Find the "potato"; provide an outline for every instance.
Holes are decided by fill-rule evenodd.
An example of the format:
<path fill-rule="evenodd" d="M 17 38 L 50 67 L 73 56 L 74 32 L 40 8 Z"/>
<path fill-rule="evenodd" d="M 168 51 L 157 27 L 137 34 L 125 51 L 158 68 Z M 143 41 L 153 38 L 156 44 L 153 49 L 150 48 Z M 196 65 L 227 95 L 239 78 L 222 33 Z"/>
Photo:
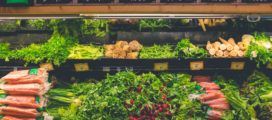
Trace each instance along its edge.
<path fill-rule="evenodd" d="M 117 41 L 115 45 L 115 47 L 122 48 L 126 45 L 128 45 L 128 42 L 126 41 Z"/>
<path fill-rule="evenodd" d="M 105 57 L 112 58 L 113 56 L 113 51 L 111 49 L 110 51 L 106 51 L 105 53 Z"/>
<path fill-rule="evenodd" d="M 138 54 L 140 53 L 137 52 L 130 52 L 129 54 L 128 52 L 126 58 L 129 59 L 137 59 L 138 58 Z"/>
<path fill-rule="evenodd" d="M 114 49 L 116 47 L 114 45 L 110 44 L 108 45 L 104 45 L 105 51 L 109 51 Z"/>
<path fill-rule="evenodd" d="M 135 52 L 137 52 L 141 50 L 142 46 L 137 40 L 134 40 L 130 42 L 129 45 L 131 50 Z"/>

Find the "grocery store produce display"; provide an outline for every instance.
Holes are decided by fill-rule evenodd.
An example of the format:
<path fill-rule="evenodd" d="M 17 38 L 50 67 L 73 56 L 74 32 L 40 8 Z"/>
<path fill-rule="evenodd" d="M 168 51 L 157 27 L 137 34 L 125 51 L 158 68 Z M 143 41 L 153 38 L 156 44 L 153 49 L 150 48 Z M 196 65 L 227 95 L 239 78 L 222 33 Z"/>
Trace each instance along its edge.
<path fill-rule="evenodd" d="M 0 58 L 3 65 L 0 65 L 0 72 L 3 68 L 11 73 L 1 78 L 0 91 L 0 104 L 4 104 L 0 108 L 1 117 L 5 120 L 27 120 L 40 119 L 52 116 L 56 120 L 183 120 L 187 119 L 194 120 L 270 120 L 271 116 L 272 89 L 271 74 L 268 63 L 272 63 L 272 41 L 265 27 L 263 31 L 257 28 L 250 31 L 237 32 L 237 24 L 240 28 L 242 23 L 233 24 L 240 20 L 226 19 L 121 19 L 53 19 L 49 20 L 18 20 L 14 26 L 7 26 L 7 33 L 17 32 L 21 34 L 34 34 L 41 33 L 51 35 L 46 42 L 29 43 L 15 46 L 11 43 L 0 43 Z M 47 69 L 53 82 L 48 82 L 48 72 L 41 68 L 37 69 L 39 65 Z M 88 81 L 89 77 L 96 80 Z M 25 64 L 20 66 L 16 62 Z M 29 70 L 20 70 L 29 68 Z"/>
<path fill-rule="evenodd" d="M 175 74 L 165 73 L 157 74 L 149 73 L 137 74 L 131 71 L 124 71 L 114 74 L 116 75 L 108 75 L 104 80 L 95 82 L 96 83 L 90 82 L 76 83 L 52 89 L 48 92 L 49 100 L 47 112 L 52 115 L 57 119 L 67 119 L 71 118 L 76 119 L 129 119 L 133 120 L 172 119 L 198 119 L 202 120 L 209 119 L 221 119 L 226 120 L 237 119 L 245 120 L 264 119 L 269 118 L 270 114 L 271 88 L 271 79 L 256 70 L 248 79 L 244 81 L 245 86 L 239 86 L 236 79 L 219 76 L 194 76 L 192 77 L 188 74 Z M 255 86 L 259 88 L 254 89 Z"/>
<path fill-rule="evenodd" d="M 42 113 L 46 104 L 45 103 L 45 99 L 43 95 L 50 89 L 50 84 L 48 81 L 48 73 L 44 70 L 46 69 L 29 69 L 31 70 L 27 70 L 13 71 L 1 78 L 1 83 L 0 88 L 2 92 L 0 102 L 2 106 L 0 108 L 0 114 L 2 119 L 5 120 L 15 120 L 17 119 L 22 120 L 20 119 L 34 120 L 37 118 L 42 119 Z"/>

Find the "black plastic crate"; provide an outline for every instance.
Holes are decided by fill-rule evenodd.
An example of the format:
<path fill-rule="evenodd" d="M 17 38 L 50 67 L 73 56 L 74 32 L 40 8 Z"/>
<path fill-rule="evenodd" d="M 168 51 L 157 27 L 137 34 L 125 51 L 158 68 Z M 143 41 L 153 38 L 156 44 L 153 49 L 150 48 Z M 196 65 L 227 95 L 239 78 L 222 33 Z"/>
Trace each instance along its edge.
<path fill-rule="evenodd" d="M 159 2 L 164 3 L 192 3 L 197 1 L 195 0 L 162 0 Z"/>
<path fill-rule="evenodd" d="M 64 3 L 69 3 L 73 1 L 71 0 L 37 0 L 37 4 L 51 4 Z"/>
<path fill-rule="evenodd" d="M 114 1 L 112 0 L 79 0 L 78 3 L 112 3 Z"/>
<path fill-rule="evenodd" d="M 156 0 L 120 0 L 120 3 L 151 3 L 155 1 Z"/>
<path fill-rule="evenodd" d="M 243 3 L 272 3 L 272 0 L 242 0 Z"/>
<path fill-rule="evenodd" d="M 202 2 L 211 3 L 231 3 L 237 1 L 235 0 L 202 0 Z"/>

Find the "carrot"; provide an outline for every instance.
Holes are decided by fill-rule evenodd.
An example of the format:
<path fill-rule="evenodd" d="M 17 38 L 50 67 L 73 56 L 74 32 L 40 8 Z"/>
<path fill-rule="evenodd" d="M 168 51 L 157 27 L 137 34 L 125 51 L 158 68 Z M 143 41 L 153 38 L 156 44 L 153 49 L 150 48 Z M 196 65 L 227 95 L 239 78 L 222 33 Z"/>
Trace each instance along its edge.
<path fill-rule="evenodd" d="M 210 100 L 215 99 L 220 97 L 220 95 L 216 93 L 207 93 L 209 94 L 204 94 L 200 96 L 200 101 L 202 101 L 202 102 Z"/>
<path fill-rule="evenodd" d="M 229 104 L 227 103 L 221 103 L 219 104 L 215 104 L 209 105 L 210 107 L 214 109 L 227 110 L 229 109 Z"/>
<path fill-rule="evenodd" d="M 220 98 L 216 99 L 207 101 L 204 101 L 203 104 L 208 104 L 209 105 L 223 103 L 227 103 L 227 99 L 225 98 Z"/>

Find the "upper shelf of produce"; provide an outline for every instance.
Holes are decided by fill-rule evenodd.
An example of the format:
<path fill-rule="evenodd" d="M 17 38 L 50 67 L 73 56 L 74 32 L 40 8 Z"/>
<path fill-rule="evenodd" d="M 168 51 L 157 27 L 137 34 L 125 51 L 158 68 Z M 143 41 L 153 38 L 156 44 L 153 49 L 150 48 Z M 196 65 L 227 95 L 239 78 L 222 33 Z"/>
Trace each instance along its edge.
<path fill-rule="evenodd" d="M 0 9 L 1 16 L 34 16 L 38 17 L 43 16 L 67 16 L 71 17 L 102 16 L 97 14 L 135 14 L 199 14 L 272 14 L 272 4 L 270 0 L 33 0 L 24 0 L 18 1 L 10 0 L 6 0 L 6 3 L 2 3 L 2 7 Z M 24 7 L 17 6 L 19 4 L 24 5 Z M 166 17 L 164 15 L 157 17 Z M 173 15 L 169 15 L 168 17 L 173 17 Z"/>

